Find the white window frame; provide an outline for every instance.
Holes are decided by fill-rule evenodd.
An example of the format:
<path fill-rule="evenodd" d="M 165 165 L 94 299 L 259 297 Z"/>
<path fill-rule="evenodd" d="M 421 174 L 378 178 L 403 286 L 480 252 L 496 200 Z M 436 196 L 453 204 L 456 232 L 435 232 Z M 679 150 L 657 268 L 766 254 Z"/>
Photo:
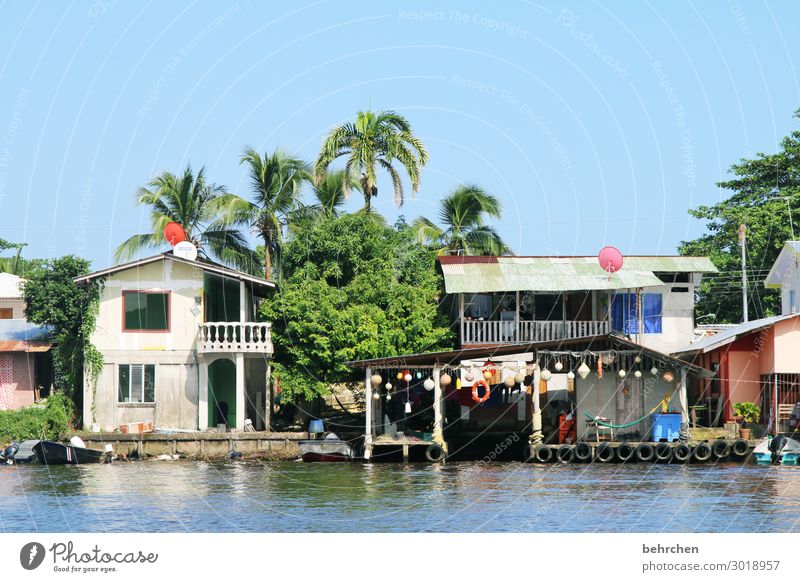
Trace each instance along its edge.
<path fill-rule="evenodd" d="M 132 364 L 117 364 L 117 371 L 116 380 L 117 386 L 117 398 L 118 404 L 125 405 L 154 405 L 156 400 L 157 383 L 157 370 L 158 366 L 155 364 Z M 145 370 L 147 366 L 153 366 L 153 401 L 144 401 L 144 384 Z M 130 400 L 132 387 L 131 386 L 133 379 L 133 367 L 141 367 L 142 379 L 140 390 L 141 400 Z M 120 370 L 123 366 L 128 368 L 128 385 L 127 392 L 129 401 L 119 400 L 120 390 L 119 380 Z"/>

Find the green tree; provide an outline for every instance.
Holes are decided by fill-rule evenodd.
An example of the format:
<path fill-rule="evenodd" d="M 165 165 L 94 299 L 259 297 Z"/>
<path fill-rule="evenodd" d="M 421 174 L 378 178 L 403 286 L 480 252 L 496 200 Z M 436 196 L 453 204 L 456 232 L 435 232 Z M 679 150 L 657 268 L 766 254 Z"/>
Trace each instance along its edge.
<path fill-rule="evenodd" d="M 742 305 L 741 262 L 738 230 L 740 223 L 747 226 L 746 238 L 749 310 L 750 320 L 780 313 L 780 297 L 776 291 L 764 288 L 763 282 L 785 242 L 792 238 L 792 223 L 800 211 L 800 131 L 793 131 L 781 141 L 780 151 L 772 154 L 757 153 L 752 159 L 743 159 L 730 167 L 731 179 L 717 184 L 733 193 L 729 198 L 712 206 L 701 206 L 689 212 L 693 217 L 707 221 L 707 233 L 693 240 L 683 242 L 678 246 L 681 255 L 708 255 L 719 270 L 719 274 L 705 276 L 698 290 L 697 312 L 702 321 L 737 323 L 742 321 Z M 800 110 L 794 116 L 800 118 Z"/>
<path fill-rule="evenodd" d="M 94 330 L 99 296 L 99 286 L 95 283 L 77 285 L 73 279 L 89 272 L 90 263 L 86 260 L 72 255 L 44 261 L 42 265 L 30 273 L 22 288 L 27 319 L 36 324 L 50 326 L 53 349 L 54 377 L 55 387 L 81 404 L 84 367 L 89 368 L 91 373 L 97 375 L 102 362 L 97 351 L 91 344 L 91 335 Z"/>
<path fill-rule="evenodd" d="M 252 147 L 247 147 L 239 162 L 248 166 L 252 193 L 252 202 L 239 199 L 232 214 L 235 222 L 248 224 L 256 230 L 264 245 L 265 276 L 268 280 L 273 277 L 273 265 L 280 267 L 280 259 L 284 238 L 284 229 L 292 212 L 298 208 L 300 191 L 304 182 L 310 180 L 311 176 L 308 164 L 298 158 L 290 156 L 279 150 L 263 156 Z"/>
<path fill-rule="evenodd" d="M 439 220 L 443 227 L 437 225 L 427 218 L 421 217 L 415 220 L 411 227 L 416 234 L 418 240 L 432 247 L 437 254 L 492 255 L 502 254 L 508 248 L 495 230 L 486 224 L 486 217 L 501 218 L 501 204 L 497 198 L 475 185 L 464 185 L 457 188 L 442 200 L 439 205 Z"/>
<path fill-rule="evenodd" d="M 429 158 L 427 150 L 421 140 L 413 135 L 409 122 L 402 116 L 392 111 L 359 111 L 355 123 L 347 122 L 333 129 L 325 139 L 315 165 L 315 177 L 319 181 L 333 161 L 341 157 L 346 157 L 344 178 L 345 182 L 345 191 L 349 191 L 353 178 L 357 177 L 364 200 L 364 211 L 370 211 L 372 197 L 377 196 L 377 172 L 379 168 L 388 173 L 392 181 L 395 204 L 402 206 L 404 195 L 402 180 L 395 163 L 402 165 L 411 182 L 412 193 L 416 194 L 419 189 L 421 170 Z"/>
<path fill-rule="evenodd" d="M 331 383 L 352 379 L 352 372 L 343 362 L 355 359 L 451 348 L 453 337 L 447 321 L 437 308 L 441 280 L 436 271 L 434 254 L 416 241 L 409 229 L 382 226 L 365 214 L 352 214 L 321 220 L 314 229 L 301 230 L 286 246 L 283 260 L 284 278 L 279 293 L 261 304 L 260 317 L 272 322 L 276 353 L 274 367 L 285 397 L 296 398 L 324 394 Z"/>
<path fill-rule="evenodd" d="M 133 235 L 119 246 L 114 254 L 117 261 L 129 259 L 145 248 L 159 248 L 166 244 L 163 235 L 164 228 L 170 222 L 178 222 L 186 232 L 187 239 L 197 246 L 201 254 L 211 255 L 232 266 L 253 274 L 260 272 L 261 268 L 259 258 L 249 246 L 241 232 L 231 226 L 233 221 L 231 215 L 239 209 L 242 200 L 237 196 L 228 193 L 224 187 L 208 182 L 202 167 L 195 175 L 189 165 L 181 175 L 163 172 L 138 191 L 135 202 L 138 206 L 150 206 L 151 231 L 146 233 Z"/>
<path fill-rule="evenodd" d="M 16 251 L 12 257 L 0 257 L 0 272 L 8 273 L 20 276 L 24 274 L 25 268 L 25 262 L 21 255 L 23 248 L 27 245 L 24 243 L 13 243 L 0 238 L 0 252 L 11 250 Z"/>

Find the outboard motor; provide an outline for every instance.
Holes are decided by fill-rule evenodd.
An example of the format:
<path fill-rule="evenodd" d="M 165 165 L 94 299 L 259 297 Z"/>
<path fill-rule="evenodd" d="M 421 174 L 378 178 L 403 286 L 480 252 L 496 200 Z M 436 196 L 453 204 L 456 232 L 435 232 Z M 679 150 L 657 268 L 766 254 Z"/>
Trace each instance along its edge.
<path fill-rule="evenodd" d="M 787 437 L 783 434 L 777 434 L 769 443 L 769 449 L 771 452 L 771 460 L 773 464 L 777 464 L 780 460 L 781 454 L 783 449 L 787 443 Z"/>
<path fill-rule="evenodd" d="M 11 444 L 0 452 L 0 460 L 8 464 L 13 464 L 15 455 L 19 449 L 19 444 L 13 441 Z"/>

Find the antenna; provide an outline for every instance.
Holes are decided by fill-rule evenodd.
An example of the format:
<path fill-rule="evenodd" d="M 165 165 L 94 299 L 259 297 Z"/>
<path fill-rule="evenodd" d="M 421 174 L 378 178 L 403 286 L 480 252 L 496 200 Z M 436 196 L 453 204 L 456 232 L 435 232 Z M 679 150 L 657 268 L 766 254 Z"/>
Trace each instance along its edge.
<path fill-rule="evenodd" d="M 793 221 L 791 211 L 790 200 L 790 196 L 777 196 L 776 199 L 781 199 L 786 202 L 789 221 L 791 234 L 791 240 L 796 240 L 794 231 L 793 226 Z"/>

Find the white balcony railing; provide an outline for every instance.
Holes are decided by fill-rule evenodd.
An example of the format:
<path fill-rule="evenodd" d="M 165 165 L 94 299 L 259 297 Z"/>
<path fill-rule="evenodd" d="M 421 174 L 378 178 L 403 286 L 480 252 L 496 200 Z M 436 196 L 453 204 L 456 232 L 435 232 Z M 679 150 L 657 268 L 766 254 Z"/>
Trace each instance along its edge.
<path fill-rule="evenodd" d="M 199 353 L 220 352 L 250 352 L 271 354 L 273 350 L 271 338 L 271 323 L 243 322 L 208 322 L 199 325 L 199 334 L 197 348 Z"/>
<path fill-rule="evenodd" d="M 575 338 L 607 334 L 610 330 L 608 321 L 531 321 L 463 320 L 461 328 L 462 332 L 461 344 L 486 344 L 527 343 Z"/>

